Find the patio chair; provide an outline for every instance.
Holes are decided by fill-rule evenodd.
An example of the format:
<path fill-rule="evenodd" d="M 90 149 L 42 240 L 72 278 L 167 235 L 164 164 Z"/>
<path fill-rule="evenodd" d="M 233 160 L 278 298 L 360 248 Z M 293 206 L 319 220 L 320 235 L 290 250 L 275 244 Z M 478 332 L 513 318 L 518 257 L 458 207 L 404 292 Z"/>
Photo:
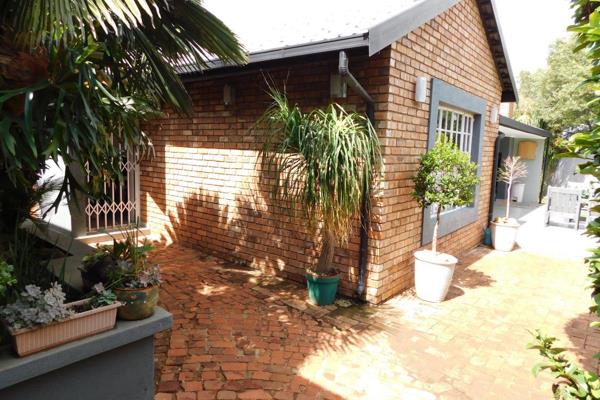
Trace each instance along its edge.
<path fill-rule="evenodd" d="M 584 203 L 582 196 L 582 189 L 572 188 L 553 187 L 548 187 L 546 211 L 544 220 L 545 222 L 545 226 L 549 225 L 550 221 L 552 217 L 561 217 L 570 221 L 572 218 L 574 221 L 574 226 L 575 230 L 579 230 L 579 224 Z"/>

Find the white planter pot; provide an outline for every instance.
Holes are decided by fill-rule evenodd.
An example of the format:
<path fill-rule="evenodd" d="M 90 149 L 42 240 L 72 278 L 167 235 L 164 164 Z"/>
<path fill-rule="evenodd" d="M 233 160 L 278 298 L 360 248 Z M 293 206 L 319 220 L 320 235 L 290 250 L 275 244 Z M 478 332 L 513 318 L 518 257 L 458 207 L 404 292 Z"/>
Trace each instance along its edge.
<path fill-rule="evenodd" d="M 457 259 L 450 255 L 442 253 L 435 254 L 430 251 L 419 251 L 415 253 L 415 284 L 417 296 L 425 301 L 434 302 L 440 302 L 444 300 L 450 286 Z"/>
<path fill-rule="evenodd" d="M 496 222 L 491 222 L 492 241 L 494 249 L 501 251 L 508 252 L 512 251 L 516 242 L 517 235 L 520 225 L 515 221 L 510 221 L 506 223 Z"/>

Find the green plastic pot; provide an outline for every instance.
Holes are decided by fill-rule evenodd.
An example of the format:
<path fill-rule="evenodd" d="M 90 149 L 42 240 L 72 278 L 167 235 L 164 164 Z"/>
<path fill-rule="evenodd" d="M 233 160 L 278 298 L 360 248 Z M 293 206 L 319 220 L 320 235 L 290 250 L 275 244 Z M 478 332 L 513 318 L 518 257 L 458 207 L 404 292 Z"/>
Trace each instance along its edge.
<path fill-rule="evenodd" d="M 339 275 L 326 277 L 321 277 L 310 274 L 306 274 L 308 292 L 310 301 L 314 304 L 319 305 L 329 305 L 334 302 L 340 277 Z"/>
<path fill-rule="evenodd" d="M 147 318 L 153 315 L 159 296 L 159 291 L 158 287 L 150 287 L 146 288 L 138 288 L 134 289 L 128 288 L 114 288 L 113 290 L 119 302 L 123 304 L 122 306 L 118 308 L 118 317 L 123 320 L 139 320 Z"/>

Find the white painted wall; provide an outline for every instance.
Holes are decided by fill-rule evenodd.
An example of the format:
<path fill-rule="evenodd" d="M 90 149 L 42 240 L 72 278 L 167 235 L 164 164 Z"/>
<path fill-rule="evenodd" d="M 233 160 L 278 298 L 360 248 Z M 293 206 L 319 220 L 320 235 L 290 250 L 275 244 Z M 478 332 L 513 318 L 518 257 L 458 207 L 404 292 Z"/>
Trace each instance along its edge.
<path fill-rule="evenodd" d="M 556 167 L 550 176 L 548 181 L 550 186 L 565 187 L 576 187 L 585 189 L 590 188 L 591 184 L 595 181 L 594 178 L 589 175 L 582 175 L 577 172 L 578 165 L 584 163 L 585 160 L 574 158 L 563 158 L 558 161 Z"/>
<path fill-rule="evenodd" d="M 535 159 L 531 160 L 522 160 L 527 167 L 528 175 L 520 181 L 525 184 L 523 203 L 539 203 L 539 195 L 541 188 L 544 151 L 544 140 L 520 139 L 514 138 L 513 155 L 518 155 L 518 150 L 519 142 L 524 141 L 535 141 L 537 144 Z"/>

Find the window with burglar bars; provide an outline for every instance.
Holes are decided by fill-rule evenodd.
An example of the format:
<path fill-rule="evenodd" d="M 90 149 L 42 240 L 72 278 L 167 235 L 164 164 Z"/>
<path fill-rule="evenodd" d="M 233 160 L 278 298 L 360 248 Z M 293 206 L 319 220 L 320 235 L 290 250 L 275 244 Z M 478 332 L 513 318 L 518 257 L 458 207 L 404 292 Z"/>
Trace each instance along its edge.
<path fill-rule="evenodd" d="M 436 137 L 443 135 L 453 142 L 461 151 L 471 155 L 473 137 L 474 115 L 445 107 L 440 106 L 438 110 L 436 134 Z M 442 210 L 442 214 L 450 212 L 464 207 L 450 207 Z M 435 215 L 438 206 L 431 206 L 431 216 Z"/>
<path fill-rule="evenodd" d="M 440 107 L 438 111 L 436 135 L 438 136 L 443 135 L 456 144 L 459 149 L 471 155 L 472 146 L 474 119 L 474 115 L 444 107 Z"/>
<path fill-rule="evenodd" d="M 136 222 L 138 212 L 139 198 L 139 172 L 135 155 L 130 151 L 125 150 L 121 144 L 118 144 L 119 153 L 121 154 L 119 165 L 121 173 L 121 180 L 109 180 L 103 183 L 103 196 L 98 199 L 93 199 L 89 198 L 85 207 L 87 230 L 91 232 L 120 229 Z M 88 184 L 91 183 L 92 178 L 88 170 L 87 178 Z"/>

